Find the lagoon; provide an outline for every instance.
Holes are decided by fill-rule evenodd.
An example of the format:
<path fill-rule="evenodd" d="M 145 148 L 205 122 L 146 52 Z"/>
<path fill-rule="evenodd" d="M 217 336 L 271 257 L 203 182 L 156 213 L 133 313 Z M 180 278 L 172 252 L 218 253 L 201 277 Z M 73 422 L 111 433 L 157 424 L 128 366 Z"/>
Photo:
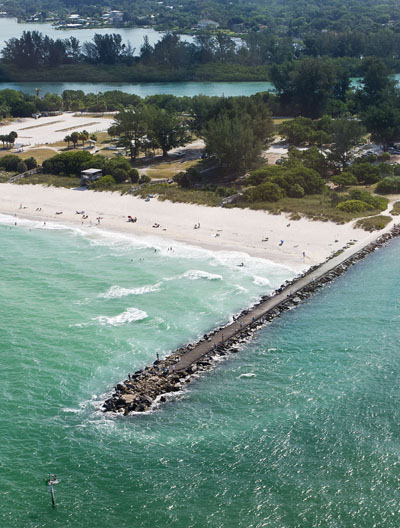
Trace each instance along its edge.
<path fill-rule="evenodd" d="M 209 96 L 249 96 L 259 92 L 268 91 L 272 91 L 273 87 L 272 83 L 266 81 L 264 82 L 176 82 L 154 83 L 111 83 L 65 82 L 6 82 L 0 83 L 0 90 L 7 89 L 19 90 L 34 96 L 36 88 L 40 88 L 40 92 L 41 96 L 48 92 L 61 95 L 64 90 L 81 90 L 85 93 L 100 93 L 113 90 L 119 90 L 130 94 L 134 94 L 144 97 L 159 94 L 172 94 L 176 96 L 186 96 L 190 97 L 201 94 Z"/>
<path fill-rule="evenodd" d="M 3 48 L 6 41 L 12 37 L 20 38 L 24 31 L 37 31 L 54 39 L 64 39 L 73 36 L 78 39 L 81 43 L 92 40 L 95 33 L 104 34 L 116 33 L 121 34 L 124 44 L 130 43 L 136 50 L 136 55 L 138 55 L 145 36 L 147 36 L 151 45 L 154 45 L 166 33 L 157 31 L 152 28 L 137 27 L 121 28 L 115 28 L 111 27 L 103 28 L 97 28 L 58 30 L 49 23 L 18 23 L 16 18 L 0 18 L 0 48 Z M 193 37 L 189 35 L 181 35 L 181 39 L 189 42 L 193 41 Z"/>

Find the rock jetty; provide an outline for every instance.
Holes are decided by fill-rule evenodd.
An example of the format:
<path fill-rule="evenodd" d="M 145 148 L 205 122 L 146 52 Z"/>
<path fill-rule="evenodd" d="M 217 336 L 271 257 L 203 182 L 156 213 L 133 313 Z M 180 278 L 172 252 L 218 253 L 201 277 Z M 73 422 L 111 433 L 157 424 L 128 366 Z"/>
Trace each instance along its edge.
<path fill-rule="evenodd" d="M 305 273 L 291 281 L 287 281 L 272 295 L 263 296 L 258 303 L 236 316 L 234 322 L 205 334 L 199 341 L 179 348 L 165 358 L 156 360 L 153 364 L 137 371 L 115 386 L 111 395 L 101 407 L 104 412 L 127 415 L 149 411 L 168 400 L 170 396 L 180 391 L 201 373 L 213 368 L 217 359 L 239 351 L 241 345 L 251 339 L 255 331 L 288 310 L 292 309 L 344 273 L 351 266 L 385 244 L 391 239 L 400 235 L 400 225 L 396 225 L 388 232 L 380 236 L 373 242 L 346 258 L 340 255 L 341 251 L 333 255 L 322 265 L 312 267 Z"/>

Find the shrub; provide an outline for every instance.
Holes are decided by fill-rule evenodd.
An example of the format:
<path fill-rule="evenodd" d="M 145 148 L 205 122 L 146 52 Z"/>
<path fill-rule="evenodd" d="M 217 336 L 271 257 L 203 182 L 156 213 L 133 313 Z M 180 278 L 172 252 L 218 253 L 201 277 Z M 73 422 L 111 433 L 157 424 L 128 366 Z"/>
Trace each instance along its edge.
<path fill-rule="evenodd" d="M 17 171 L 17 167 L 19 162 L 20 162 L 20 158 L 17 156 L 10 154 L 9 154 L 0 158 L 0 167 L 9 172 L 13 171 Z"/>
<path fill-rule="evenodd" d="M 122 169 L 127 173 L 131 168 L 130 161 L 125 158 L 120 156 L 110 159 L 106 160 L 105 161 L 103 157 L 103 169 L 106 174 L 112 174 L 115 178 L 115 171 Z M 102 168 L 101 166 L 97 168 Z"/>
<path fill-rule="evenodd" d="M 302 186 L 296 183 L 290 188 L 288 192 L 288 196 L 295 198 L 300 198 L 304 197 L 305 193 L 305 192 Z"/>
<path fill-rule="evenodd" d="M 374 207 L 367 203 L 360 200 L 347 200 L 343 202 L 342 202 L 337 205 L 337 208 L 345 212 L 355 213 L 357 212 L 361 212 L 373 209 L 373 208 Z"/>
<path fill-rule="evenodd" d="M 133 183 L 137 183 L 139 180 L 139 173 L 137 169 L 135 168 L 130 168 L 128 172 L 128 176 L 131 182 Z"/>
<path fill-rule="evenodd" d="M 368 163 L 358 163 L 351 166 L 351 170 L 355 175 L 359 183 L 370 184 L 376 183 L 381 179 L 379 173 L 379 169 L 375 166 Z"/>
<path fill-rule="evenodd" d="M 37 167 L 37 165 L 38 165 L 36 160 L 34 157 L 30 157 L 26 159 L 25 162 L 26 165 L 28 170 L 31 170 Z"/>
<path fill-rule="evenodd" d="M 116 184 L 116 182 L 113 176 L 109 175 L 105 175 L 91 185 L 93 188 L 98 189 L 110 188 Z"/>
<path fill-rule="evenodd" d="M 349 194 L 349 199 L 354 200 L 359 200 L 364 202 L 370 205 L 376 209 L 385 210 L 389 201 L 385 198 L 373 195 L 367 191 L 365 191 L 358 189 L 352 189 Z"/>
<path fill-rule="evenodd" d="M 392 165 L 386 163 L 382 163 L 377 166 L 379 172 L 380 178 L 390 177 L 394 175 L 394 169 Z"/>
<path fill-rule="evenodd" d="M 254 202 L 265 201 L 275 202 L 281 199 L 285 194 L 283 190 L 276 184 L 271 182 L 267 182 L 260 185 L 246 189 L 245 194 L 246 200 L 250 202 Z"/>
<path fill-rule="evenodd" d="M 74 152 L 64 152 L 44 161 L 42 166 L 44 173 L 59 174 L 71 174 L 78 176 L 82 170 L 90 166 L 93 157 L 88 151 L 78 151 Z"/>
<path fill-rule="evenodd" d="M 126 179 L 127 181 L 128 174 L 126 170 L 122 168 L 117 168 L 113 171 L 112 175 L 114 179 L 117 183 L 121 183 L 125 182 Z"/>
<path fill-rule="evenodd" d="M 269 178 L 279 174 L 282 172 L 282 168 L 278 166 L 271 166 L 269 167 L 265 167 L 252 171 L 248 177 L 246 178 L 246 182 L 248 185 L 255 186 L 259 185 L 264 182 Z"/>
<path fill-rule="evenodd" d="M 334 184 L 340 187 L 346 187 L 352 185 L 357 185 L 358 181 L 355 175 L 352 173 L 348 171 L 343 171 L 343 172 L 332 177 L 331 180 Z"/>
<path fill-rule="evenodd" d="M 325 181 L 323 180 L 315 170 L 307 168 L 301 165 L 288 171 L 286 173 L 285 177 L 292 180 L 293 184 L 297 183 L 302 186 L 306 194 L 317 194 L 323 191 L 323 190 L 326 185 Z"/>
<path fill-rule="evenodd" d="M 151 180 L 151 178 L 149 176 L 145 175 L 141 175 L 139 179 L 139 184 L 145 184 L 150 182 Z"/>
<path fill-rule="evenodd" d="M 382 180 L 377 184 L 376 188 L 376 192 L 380 194 L 395 194 L 400 192 L 400 178 L 398 177 L 387 177 Z"/>
<path fill-rule="evenodd" d="M 366 218 L 361 219 L 356 222 L 355 226 L 371 232 L 377 230 L 383 229 L 392 219 L 390 216 L 378 215 L 379 216 L 374 216 Z"/>
<path fill-rule="evenodd" d="M 20 160 L 17 165 L 17 172 L 19 173 L 23 173 L 27 171 L 27 166 L 25 162 L 21 160 Z"/>

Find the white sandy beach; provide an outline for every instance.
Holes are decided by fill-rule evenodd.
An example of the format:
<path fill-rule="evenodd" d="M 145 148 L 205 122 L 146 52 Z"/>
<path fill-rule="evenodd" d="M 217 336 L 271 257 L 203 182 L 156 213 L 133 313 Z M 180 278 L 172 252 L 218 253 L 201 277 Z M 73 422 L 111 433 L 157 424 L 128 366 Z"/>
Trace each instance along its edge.
<path fill-rule="evenodd" d="M 337 225 L 333 223 L 312 221 L 305 219 L 291 222 L 285 214 L 275 215 L 260 211 L 216 208 L 159 201 L 155 198 L 148 201 L 127 195 L 123 196 L 116 193 L 26 185 L 5 184 L 0 184 L 0 213 L 15 216 L 15 222 L 22 218 L 43 222 L 57 222 L 67 225 L 73 225 L 89 230 L 104 230 L 148 237 L 161 237 L 217 251 L 236 251 L 263 258 L 289 267 L 296 271 L 303 270 L 326 259 L 332 252 L 343 247 L 352 240 L 357 240 L 357 247 L 377 237 L 377 233 L 368 233 L 359 229 L 353 229 L 352 223 Z M 138 219 L 136 223 L 127 222 L 128 214 Z M 84 211 L 88 218 L 84 220 L 76 211 Z M 199 223 L 201 228 L 194 230 L 194 225 Z M 153 227 L 154 223 L 161 224 L 157 229 Z M 101 216 L 100 225 L 96 222 Z"/>

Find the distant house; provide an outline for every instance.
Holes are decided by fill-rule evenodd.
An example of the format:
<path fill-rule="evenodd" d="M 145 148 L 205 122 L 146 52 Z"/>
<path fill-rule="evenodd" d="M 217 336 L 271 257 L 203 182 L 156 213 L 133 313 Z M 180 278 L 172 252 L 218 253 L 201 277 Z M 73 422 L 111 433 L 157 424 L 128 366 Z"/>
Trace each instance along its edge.
<path fill-rule="evenodd" d="M 197 25 L 197 28 L 201 29 L 210 28 L 216 29 L 219 27 L 219 23 L 215 22 L 216 21 L 209 20 L 203 19 L 205 20 L 200 20 Z"/>
<path fill-rule="evenodd" d="M 96 181 L 101 178 L 103 174 L 101 169 L 91 168 L 81 171 L 81 185 L 86 185 L 91 182 Z"/>
<path fill-rule="evenodd" d="M 117 10 L 113 10 L 112 12 L 111 10 L 111 16 L 112 20 L 114 23 L 118 23 L 123 21 L 123 12 Z"/>

